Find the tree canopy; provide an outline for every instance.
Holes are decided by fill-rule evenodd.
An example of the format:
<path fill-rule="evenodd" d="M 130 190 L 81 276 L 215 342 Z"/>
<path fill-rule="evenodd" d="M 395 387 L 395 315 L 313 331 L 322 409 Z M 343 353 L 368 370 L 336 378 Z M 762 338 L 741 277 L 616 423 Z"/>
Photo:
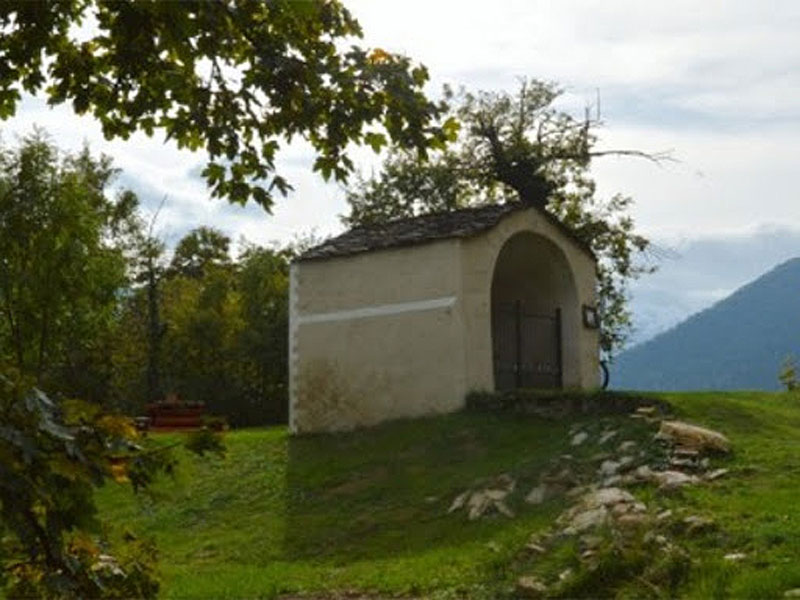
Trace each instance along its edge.
<path fill-rule="evenodd" d="M 106 332 L 117 303 L 116 294 L 126 283 L 126 262 L 122 248 L 116 241 L 120 229 L 135 208 L 135 199 L 128 197 L 108 198 L 106 189 L 115 172 L 108 157 L 94 158 L 86 148 L 78 154 L 61 154 L 40 130 L 24 138 L 18 148 L 0 147 L 0 361 L 12 365 L 22 374 L 33 377 L 43 385 L 58 379 L 64 392 L 94 399 L 101 380 L 108 375 L 101 369 L 93 370 L 94 379 L 87 377 L 86 364 L 102 362 Z"/>
<path fill-rule="evenodd" d="M 0 368 L 7 366 L 59 397 L 76 397 L 131 414 L 142 414 L 145 403 L 162 400 L 171 391 L 190 401 L 207 403 L 208 409 L 238 425 L 285 421 L 287 400 L 288 267 L 291 250 L 244 243 L 235 257 L 230 254 L 231 239 L 216 228 L 200 227 L 188 231 L 170 254 L 140 214 L 136 196 L 130 191 L 108 194 L 116 172 L 109 158 L 93 156 L 87 148 L 77 153 L 62 152 L 38 129 L 22 139 L 17 147 L 0 145 Z"/>
<path fill-rule="evenodd" d="M 198 278 L 204 275 L 209 268 L 230 265 L 231 260 L 229 255 L 230 239 L 219 231 L 213 228 L 203 226 L 195 229 L 181 239 L 175 249 L 170 265 L 171 269 L 176 273 L 191 277 Z"/>
<path fill-rule="evenodd" d="M 389 143 L 423 154 L 430 148 L 440 147 L 455 128 L 452 120 L 441 127 L 437 123 L 443 107 L 429 100 L 422 92 L 429 72 L 404 56 L 347 44 L 363 35 L 359 23 L 338 0 L 228 0 L 169 2 L 119 2 L 103 0 L 13 0 L 0 4 L 0 119 L 13 116 L 23 93 L 45 92 L 51 105 L 69 101 L 77 114 L 92 114 L 101 124 L 105 138 L 127 138 L 138 130 L 152 136 L 159 129 L 180 148 L 204 149 L 210 158 L 202 173 L 214 196 L 243 204 L 252 199 L 269 211 L 275 192 L 285 194 L 292 186 L 275 168 L 280 144 L 303 138 L 315 152 L 314 170 L 344 182 L 355 166 L 347 154 L 349 144 L 368 144 L 377 150 Z"/>
<path fill-rule="evenodd" d="M 602 150 L 597 147 L 596 129 L 601 123 L 587 115 L 577 118 L 553 105 L 562 92 L 555 84 L 533 80 L 523 80 L 517 92 L 462 92 L 457 96 L 446 89 L 446 96 L 452 103 L 452 115 L 461 125 L 457 142 L 434 154 L 425 162 L 401 150 L 389 153 L 380 173 L 367 179 L 360 178 L 349 188 L 347 198 L 351 211 L 344 219 L 346 224 L 354 226 L 489 203 L 519 201 L 549 211 L 590 247 L 598 258 L 598 291 L 601 322 L 601 346 L 608 358 L 625 342 L 630 325 L 630 314 L 626 306 L 627 282 L 652 268 L 643 258 L 650 242 L 636 231 L 628 213 L 632 200 L 622 195 L 604 199 L 598 197 L 590 169 L 593 158 L 609 154 L 640 156 L 657 162 L 666 157 L 633 150 Z"/>

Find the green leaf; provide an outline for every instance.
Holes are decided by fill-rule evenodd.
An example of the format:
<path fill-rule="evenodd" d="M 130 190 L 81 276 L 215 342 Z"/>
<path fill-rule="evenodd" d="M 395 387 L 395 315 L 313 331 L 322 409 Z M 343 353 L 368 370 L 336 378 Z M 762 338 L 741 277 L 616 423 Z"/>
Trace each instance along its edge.
<path fill-rule="evenodd" d="M 375 153 L 379 153 L 382 147 L 383 147 L 388 143 L 384 134 L 372 132 L 365 133 L 364 139 L 365 143 L 371 146 L 371 147 Z"/>

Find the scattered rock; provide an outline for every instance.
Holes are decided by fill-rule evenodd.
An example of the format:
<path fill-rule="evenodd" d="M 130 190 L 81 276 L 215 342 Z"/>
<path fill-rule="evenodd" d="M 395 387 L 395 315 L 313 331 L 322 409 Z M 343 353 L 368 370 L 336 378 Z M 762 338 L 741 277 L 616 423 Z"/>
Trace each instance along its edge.
<path fill-rule="evenodd" d="M 611 509 L 611 513 L 613 517 L 618 518 L 626 514 L 632 510 L 633 504 L 627 503 L 622 503 L 613 505 Z"/>
<path fill-rule="evenodd" d="M 543 554 L 546 552 L 546 548 L 539 544 L 535 542 L 530 542 L 524 547 L 529 551 L 536 554 Z"/>
<path fill-rule="evenodd" d="M 618 459 L 620 460 L 616 461 L 618 462 L 620 469 L 624 469 L 629 466 L 632 465 L 635 459 L 631 456 L 624 456 Z"/>
<path fill-rule="evenodd" d="M 661 546 L 665 546 L 669 545 L 669 540 L 664 535 L 660 534 L 654 538 L 657 544 Z"/>
<path fill-rule="evenodd" d="M 722 477 L 729 473 L 729 469 L 724 468 L 720 468 L 713 471 L 705 475 L 705 479 L 709 481 L 713 481 Z"/>
<path fill-rule="evenodd" d="M 562 532 L 567 535 L 575 535 L 600 526 L 606 523 L 608 516 L 608 510 L 603 506 L 599 506 L 601 507 L 584 510 L 575 514 L 570 523 Z"/>
<path fill-rule="evenodd" d="M 617 474 L 620 467 L 620 463 L 616 461 L 612 460 L 604 460 L 601 464 L 599 470 L 600 475 L 606 477 L 611 476 Z"/>
<path fill-rule="evenodd" d="M 661 451 L 653 455 L 651 445 L 638 445 L 634 440 L 622 440 L 613 451 L 595 452 L 590 460 L 598 467 L 592 482 L 570 454 L 561 455 L 553 461 L 524 499 L 531 504 L 540 504 L 560 494 L 571 506 L 559 515 L 554 526 L 545 534 L 531 537 L 524 549 L 532 554 L 546 554 L 563 536 L 579 536 L 579 557 L 591 566 L 601 545 L 609 539 L 614 543 L 641 535 L 654 551 L 684 552 L 679 542 L 670 538 L 672 534 L 697 535 L 715 529 L 714 519 L 694 515 L 683 518 L 688 512 L 683 508 L 658 512 L 635 499 L 623 486 L 645 483 L 656 485 L 660 491 L 670 491 L 722 477 L 729 472 L 726 468 L 709 472 L 710 461 L 704 454 L 710 451 L 729 452 L 731 442 L 721 433 L 679 421 L 661 421 L 660 409 L 653 405 L 638 408 L 632 416 L 651 422 L 661 422 L 655 439 L 666 441 L 666 457 Z M 451 511 L 466 507 L 470 520 L 490 510 L 511 517 L 513 513 L 504 502 L 515 486 L 512 478 L 506 484 L 486 486 L 480 490 L 472 490 L 454 499 Z M 597 439 L 597 445 L 612 449 L 610 442 L 620 435 L 608 421 L 602 421 L 596 425 L 576 424 L 570 429 L 570 445 L 579 446 Z M 517 581 L 517 597 L 546 598 L 548 591 L 545 582 L 533 576 L 525 576 Z M 739 561 L 747 556 L 743 553 L 735 552 L 724 555 L 725 561 Z M 568 569 L 559 575 L 562 580 L 574 575 Z M 800 587 L 796 597 L 800 598 Z"/>
<path fill-rule="evenodd" d="M 730 441 L 721 433 L 705 428 L 679 421 L 663 421 L 657 435 L 657 439 L 666 440 L 686 450 L 696 450 L 700 452 L 707 450 L 722 452 L 726 453 L 730 451 Z"/>
<path fill-rule="evenodd" d="M 544 502 L 549 496 L 548 494 L 549 488 L 546 484 L 539 484 L 531 490 L 525 498 L 525 502 L 536 505 Z"/>
<path fill-rule="evenodd" d="M 580 542 L 584 548 L 589 549 L 593 549 L 598 547 L 602 543 L 603 539 L 599 536 L 587 534 L 580 537 Z"/>
<path fill-rule="evenodd" d="M 606 524 L 610 515 L 619 520 L 624 515 L 641 515 L 647 510 L 643 504 L 636 502 L 635 498 L 628 492 L 620 488 L 611 487 L 597 489 L 584 495 L 578 503 L 559 517 L 559 521 L 568 525 L 562 532 L 567 535 L 574 535 L 586 532 L 601 525 Z"/>
<path fill-rule="evenodd" d="M 691 469 L 695 468 L 696 464 L 694 460 L 689 459 L 677 458 L 672 458 L 669 463 L 671 467 L 678 468 L 686 468 Z"/>
<path fill-rule="evenodd" d="M 464 507 L 468 498 L 470 493 L 469 491 L 465 491 L 457 496 L 453 501 L 449 509 L 448 508 L 448 513 L 451 513 Z"/>
<path fill-rule="evenodd" d="M 738 552 L 740 553 L 730 553 L 723 556 L 724 560 L 729 561 L 739 561 L 747 557 L 746 553 L 742 553 Z"/>
<path fill-rule="evenodd" d="M 598 441 L 598 445 L 602 445 L 606 443 L 610 440 L 614 438 L 619 432 L 612 430 L 610 431 L 606 431 L 602 433 Z"/>
<path fill-rule="evenodd" d="M 547 473 L 541 476 L 542 481 L 564 487 L 570 487 L 577 482 L 576 477 L 572 470 L 566 467 L 553 473 Z"/>
<path fill-rule="evenodd" d="M 786 598 L 800 598 L 800 588 L 794 588 L 796 589 L 791 589 L 784 592 L 783 597 Z"/>
<path fill-rule="evenodd" d="M 461 509 L 466 509 L 469 520 L 474 520 L 484 516 L 487 512 L 495 511 L 512 518 L 514 514 L 505 503 L 505 499 L 515 490 L 516 481 L 507 474 L 502 474 L 494 479 L 489 486 L 483 489 L 471 489 L 461 493 L 455 498 L 448 510 L 448 514 Z"/>
<path fill-rule="evenodd" d="M 587 440 L 589 436 L 586 432 L 581 431 L 575 434 L 574 434 L 571 440 L 571 446 L 578 446 L 582 444 Z"/>
<path fill-rule="evenodd" d="M 686 533 L 689 535 L 694 535 L 706 532 L 714 528 L 715 524 L 713 520 L 708 518 L 694 515 L 683 519 L 683 523 L 687 526 Z"/>
<path fill-rule="evenodd" d="M 695 449 L 686 448 L 682 447 L 674 448 L 673 454 L 677 457 L 686 458 L 695 458 L 699 457 L 699 451 Z"/>
<path fill-rule="evenodd" d="M 507 506 L 503 500 L 498 500 L 494 502 L 494 507 L 502 514 L 510 518 L 515 518 L 515 513 Z"/>
<path fill-rule="evenodd" d="M 590 491 L 595 490 L 596 486 L 585 485 L 583 486 L 576 486 L 570 489 L 566 493 L 567 498 L 575 498 L 583 495 Z"/>
<path fill-rule="evenodd" d="M 612 510 L 612 514 L 616 517 L 633 513 L 638 514 L 646 513 L 646 506 L 641 502 L 625 503 L 620 503 L 613 506 Z"/>
<path fill-rule="evenodd" d="M 489 499 L 497 501 L 503 500 L 510 492 L 510 490 L 492 489 L 487 489 L 483 492 Z"/>
<path fill-rule="evenodd" d="M 493 503 L 490 498 L 480 491 L 476 491 L 471 494 L 467 503 L 468 513 L 468 520 L 475 520 L 481 517 Z"/>
<path fill-rule="evenodd" d="M 668 470 L 667 471 L 653 472 L 653 478 L 658 483 L 660 491 L 672 491 L 688 485 L 694 484 L 698 482 L 698 478 L 692 475 L 688 475 L 680 471 Z"/>
<path fill-rule="evenodd" d="M 524 576 L 517 579 L 516 590 L 517 597 L 528 598 L 540 598 L 544 597 L 547 591 L 547 587 L 539 578 L 532 576 Z"/>
<path fill-rule="evenodd" d="M 477 491 L 472 493 L 467 503 L 468 513 L 468 520 L 475 520 L 483 516 L 491 509 L 495 509 L 498 512 L 513 519 L 514 513 L 507 507 L 502 498 L 492 497 L 489 492 L 494 492 L 497 490 L 489 490 L 487 491 Z"/>
<path fill-rule="evenodd" d="M 641 528 L 648 524 L 650 520 L 646 514 L 638 513 L 628 513 L 620 516 L 616 519 L 616 522 L 619 527 L 623 529 L 633 530 Z"/>
<path fill-rule="evenodd" d="M 564 570 L 558 576 L 560 581 L 564 581 L 571 577 L 573 573 L 572 569 L 568 568 Z"/>
<path fill-rule="evenodd" d="M 602 506 L 609 506 L 621 503 L 631 503 L 635 502 L 635 498 L 628 492 L 620 488 L 615 488 L 602 488 L 585 496 L 582 502 L 586 507 L 591 508 Z"/>

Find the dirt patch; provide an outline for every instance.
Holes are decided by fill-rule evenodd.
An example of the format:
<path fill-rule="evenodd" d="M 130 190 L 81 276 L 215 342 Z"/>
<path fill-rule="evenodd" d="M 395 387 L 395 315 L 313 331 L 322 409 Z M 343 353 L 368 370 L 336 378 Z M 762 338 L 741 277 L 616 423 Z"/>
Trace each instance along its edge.
<path fill-rule="evenodd" d="M 326 491 L 326 496 L 348 496 L 357 494 L 372 487 L 375 482 L 388 479 L 389 471 L 385 466 L 379 466 L 369 471 L 359 474 L 351 479 L 338 484 Z"/>

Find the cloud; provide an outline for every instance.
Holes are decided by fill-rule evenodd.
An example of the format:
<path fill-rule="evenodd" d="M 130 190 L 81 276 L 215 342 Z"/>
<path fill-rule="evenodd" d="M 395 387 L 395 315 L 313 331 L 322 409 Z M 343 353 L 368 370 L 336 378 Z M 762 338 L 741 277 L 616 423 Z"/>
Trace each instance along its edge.
<path fill-rule="evenodd" d="M 479 0 L 453 2 L 345 0 L 365 30 L 363 44 L 402 52 L 427 65 L 433 78 L 428 90 L 436 95 L 444 82 L 467 85 L 472 89 L 514 89 L 519 75 L 557 81 L 567 90 L 565 105 L 578 110 L 594 102 L 599 89 L 606 128 L 600 132 L 604 148 L 635 148 L 650 151 L 672 149 L 679 162 L 657 167 L 642 160 L 598 159 L 593 168 L 601 196 L 620 192 L 635 198 L 634 218 L 643 232 L 677 251 L 682 258 L 665 262 L 660 273 L 641 281 L 634 289 L 634 306 L 641 331 L 653 331 L 673 323 L 754 277 L 800 249 L 800 201 L 796 189 L 796 158 L 800 153 L 800 4 L 793 0 L 775 0 L 767 4 L 743 0 L 677 0 L 667 3 L 610 0 L 510 1 L 494 4 Z M 173 238 L 198 225 L 215 225 L 235 239 L 242 235 L 256 242 L 289 241 L 294 235 L 314 229 L 323 236 L 341 231 L 338 216 L 346 211 L 343 190 L 312 172 L 313 153 L 307 145 L 295 142 L 281 151 L 278 165 L 295 187 L 289 197 L 276 199 L 271 216 L 255 205 L 244 209 L 210 197 L 199 174 L 206 158 L 138 134 L 127 141 L 105 141 L 95 120 L 75 117 L 67 105 L 49 109 L 43 100 L 26 96 L 16 117 L 3 123 L 4 138 L 29 131 L 34 122 L 46 127 L 61 148 L 76 149 L 87 139 L 94 150 L 112 155 L 125 174 L 121 181 L 139 193 L 149 208 L 168 197 L 162 215 L 164 231 Z M 360 149 L 352 155 L 366 174 L 376 165 L 375 155 Z"/>
<path fill-rule="evenodd" d="M 759 226 L 736 234 L 721 234 L 701 236 L 679 240 L 655 240 L 667 258 L 662 260 L 658 272 L 643 277 L 632 285 L 632 306 L 636 330 L 632 343 L 641 342 L 675 325 L 692 314 L 708 307 L 727 296 L 740 287 L 756 279 L 782 262 L 800 255 L 800 229 L 775 224 Z"/>

